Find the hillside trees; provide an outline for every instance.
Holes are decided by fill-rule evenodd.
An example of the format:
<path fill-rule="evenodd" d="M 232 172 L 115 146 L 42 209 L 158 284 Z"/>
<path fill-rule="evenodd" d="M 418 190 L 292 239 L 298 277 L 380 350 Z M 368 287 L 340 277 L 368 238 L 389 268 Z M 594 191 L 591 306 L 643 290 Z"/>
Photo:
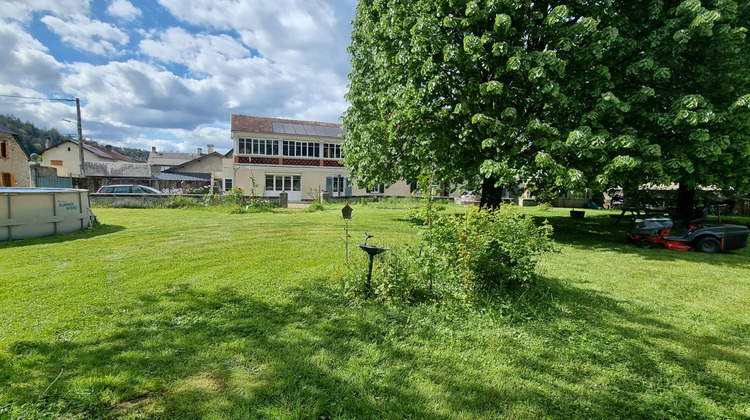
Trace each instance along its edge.
<path fill-rule="evenodd" d="M 581 0 L 564 2 L 434 0 L 402 1 L 362 0 L 357 7 L 351 47 L 353 69 L 348 97 L 351 104 L 343 118 L 347 133 L 345 149 L 347 163 L 357 181 L 372 184 L 414 179 L 429 174 L 438 179 L 458 183 L 479 176 L 483 181 L 483 204 L 499 203 L 498 184 L 529 179 L 531 188 L 551 190 L 603 189 L 652 182 L 678 182 L 687 186 L 710 183 L 733 186 L 746 179 L 747 149 L 748 49 L 742 22 L 746 22 L 748 5 L 722 0 L 703 5 L 695 1 L 599 2 Z M 729 169 L 717 174 L 717 165 Z"/>

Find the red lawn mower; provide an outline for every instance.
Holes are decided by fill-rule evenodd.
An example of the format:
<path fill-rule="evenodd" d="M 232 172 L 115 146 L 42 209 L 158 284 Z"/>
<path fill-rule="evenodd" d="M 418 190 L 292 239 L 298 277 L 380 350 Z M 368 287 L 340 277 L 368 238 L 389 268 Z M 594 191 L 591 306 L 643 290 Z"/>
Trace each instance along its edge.
<path fill-rule="evenodd" d="M 703 217 L 687 222 L 687 230 L 678 234 L 672 235 L 672 230 L 674 223 L 671 218 L 660 214 L 649 215 L 633 218 L 627 236 L 628 242 L 633 242 L 641 248 L 652 248 L 656 246 L 662 246 L 668 249 L 681 251 L 696 250 L 707 253 L 726 252 L 747 247 L 747 240 L 750 229 L 743 225 L 721 224 L 721 214 L 719 214 L 719 225 L 710 225 L 705 223 L 708 215 L 708 209 L 704 208 Z"/>

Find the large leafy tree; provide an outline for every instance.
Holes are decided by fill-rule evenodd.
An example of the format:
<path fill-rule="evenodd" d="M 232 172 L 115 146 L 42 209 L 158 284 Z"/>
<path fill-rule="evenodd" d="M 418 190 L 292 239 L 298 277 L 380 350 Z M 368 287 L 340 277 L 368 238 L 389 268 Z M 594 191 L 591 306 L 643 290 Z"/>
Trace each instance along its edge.
<path fill-rule="evenodd" d="M 443 180 L 459 182 L 479 176 L 483 180 L 484 204 L 500 202 L 496 185 L 523 178 L 534 188 L 556 190 L 637 186 L 645 182 L 678 182 L 687 190 L 707 184 L 739 188 L 747 181 L 748 143 L 748 48 L 742 23 L 748 21 L 748 5 L 725 0 L 702 5 L 696 1 L 572 1 L 555 3 L 514 0 L 463 1 L 459 0 L 388 1 L 362 0 L 358 5 L 351 46 L 353 68 L 349 96 L 351 106 L 343 117 L 347 133 L 345 148 L 347 162 L 356 178 L 363 183 L 388 183 L 429 174 Z"/>
<path fill-rule="evenodd" d="M 633 189 L 646 182 L 679 185 L 679 203 L 684 214 L 691 208 L 695 189 L 701 185 L 747 192 L 750 185 L 750 50 L 744 25 L 750 24 L 750 4 L 725 0 L 701 2 L 696 0 L 680 1 L 657 1 L 614 2 L 610 11 L 601 16 L 600 26 L 614 29 L 618 35 L 597 61 L 609 79 L 604 91 L 590 91 L 591 95 L 579 95 L 580 109 L 575 114 L 579 126 L 570 131 L 565 143 L 565 152 L 540 159 L 546 175 L 571 172 L 571 167 L 579 169 L 585 184 L 600 189 L 617 186 Z"/>
<path fill-rule="evenodd" d="M 538 152 L 556 143 L 561 135 L 560 123 L 569 121 L 568 109 L 573 101 L 563 88 L 568 82 L 566 67 L 600 54 L 614 34 L 598 30 L 596 19 L 585 14 L 602 14 L 604 6 L 584 1 L 574 1 L 561 5 L 527 1 L 405 0 L 361 0 L 357 8 L 350 50 L 353 68 L 348 98 L 351 104 L 343 118 L 347 133 L 344 145 L 347 165 L 357 180 L 368 184 L 391 183 L 401 179 L 411 180 L 428 175 L 443 181 L 458 183 L 477 178 L 483 179 L 483 204 L 499 204 L 501 190 L 497 187 L 507 182 L 517 182 L 519 175 L 532 172 Z M 580 70 L 580 78 L 596 81 L 603 78 L 595 67 Z"/>

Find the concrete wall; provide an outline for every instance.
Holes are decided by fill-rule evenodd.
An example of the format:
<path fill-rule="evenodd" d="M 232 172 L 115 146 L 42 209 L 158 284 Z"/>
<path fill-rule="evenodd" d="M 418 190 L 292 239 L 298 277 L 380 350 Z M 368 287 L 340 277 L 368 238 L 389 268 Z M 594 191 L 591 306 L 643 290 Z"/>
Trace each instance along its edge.
<path fill-rule="evenodd" d="M 8 133 L 0 132 L 0 140 L 6 142 L 7 148 L 7 157 L 0 159 L 0 173 L 8 173 L 13 174 L 14 187 L 30 187 L 30 174 L 28 157 L 14 136 Z"/>

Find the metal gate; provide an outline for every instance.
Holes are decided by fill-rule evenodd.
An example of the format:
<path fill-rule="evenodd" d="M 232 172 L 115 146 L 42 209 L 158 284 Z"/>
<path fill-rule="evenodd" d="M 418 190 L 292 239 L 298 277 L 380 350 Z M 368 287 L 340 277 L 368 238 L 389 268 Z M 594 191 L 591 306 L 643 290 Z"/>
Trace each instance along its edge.
<path fill-rule="evenodd" d="M 37 177 L 37 187 L 44 188 L 73 188 L 72 177 Z"/>

